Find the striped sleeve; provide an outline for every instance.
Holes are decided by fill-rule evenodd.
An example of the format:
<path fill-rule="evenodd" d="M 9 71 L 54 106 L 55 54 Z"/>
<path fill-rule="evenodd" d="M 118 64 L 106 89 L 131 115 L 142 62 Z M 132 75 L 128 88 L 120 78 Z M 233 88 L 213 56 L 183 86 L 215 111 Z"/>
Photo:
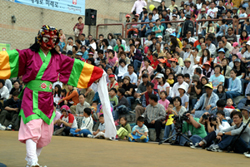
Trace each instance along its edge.
<path fill-rule="evenodd" d="M 0 54 L 0 78 L 2 79 L 6 79 L 16 77 L 18 76 L 19 68 L 19 53 L 15 50 L 11 50 L 9 51 L 1 51 Z"/>
<path fill-rule="evenodd" d="M 101 78 L 103 74 L 103 70 L 102 69 L 89 64 L 84 62 L 77 59 L 75 59 L 73 65 L 69 79 L 67 84 L 80 88 L 86 88 L 90 86 L 96 80 Z"/>

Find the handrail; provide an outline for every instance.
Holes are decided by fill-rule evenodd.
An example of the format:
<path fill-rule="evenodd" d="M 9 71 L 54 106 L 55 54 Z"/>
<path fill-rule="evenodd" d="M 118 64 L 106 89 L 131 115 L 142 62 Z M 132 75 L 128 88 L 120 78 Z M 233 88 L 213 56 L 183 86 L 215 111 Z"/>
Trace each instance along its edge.
<path fill-rule="evenodd" d="M 98 34 L 99 28 L 98 30 L 99 26 L 111 26 L 122 25 L 122 37 L 124 37 L 124 24 L 122 23 L 114 23 L 110 24 L 98 24 L 96 27 L 96 39 L 98 39 Z"/>

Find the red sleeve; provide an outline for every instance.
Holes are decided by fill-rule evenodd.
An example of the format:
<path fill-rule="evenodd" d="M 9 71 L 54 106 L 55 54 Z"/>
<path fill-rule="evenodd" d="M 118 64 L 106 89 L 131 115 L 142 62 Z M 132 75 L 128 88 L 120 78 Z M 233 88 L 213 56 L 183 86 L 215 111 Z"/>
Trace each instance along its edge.
<path fill-rule="evenodd" d="M 118 82 L 114 85 L 117 86 L 118 86 Z"/>
<path fill-rule="evenodd" d="M 68 120 L 70 121 L 67 123 L 73 123 L 74 119 L 74 116 L 71 114 L 67 115 L 69 116 Z"/>
<path fill-rule="evenodd" d="M 60 119 L 62 119 L 64 115 L 62 115 L 61 114 Z"/>

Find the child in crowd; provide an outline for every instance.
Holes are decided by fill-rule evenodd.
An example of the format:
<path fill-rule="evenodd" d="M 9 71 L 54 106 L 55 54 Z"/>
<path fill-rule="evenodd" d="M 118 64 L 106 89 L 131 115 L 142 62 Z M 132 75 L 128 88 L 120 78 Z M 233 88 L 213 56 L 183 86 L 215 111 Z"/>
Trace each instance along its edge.
<path fill-rule="evenodd" d="M 119 58 L 115 57 L 115 52 L 113 50 L 109 50 L 108 55 L 108 65 L 111 66 L 112 70 L 115 71 L 117 66 L 119 62 L 118 63 L 118 59 Z"/>
<path fill-rule="evenodd" d="M 168 76 L 168 78 L 166 82 L 168 82 L 171 88 L 172 86 L 173 88 L 174 82 L 174 74 L 172 73 L 171 72 Z"/>
<path fill-rule="evenodd" d="M 117 71 L 118 75 L 117 73 L 118 78 L 122 78 L 127 71 L 128 69 L 127 68 L 128 64 L 125 63 L 127 62 L 123 59 L 121 59 L 120 61 L 119 59 L 118 73 Z"/>
<path fill-rule="evenodd" d="M 98 120 L 97 112 L 98 102 L 96 101 L 95 100 L 92 104 L 91 108 L 91 112 L 94 123 L 95 122 L 99 121 Z"/>
<path fill-rule="evenodd" d="M 184 85 L 180 85 L 178 89 L 180 95 L 178 96 L 180 97 L 182 102 L 182 106 L 184 106 L 188 111 L 189 103 L 189 98 L 187 94 L 186 93 L 186 87 Z"/>
<path fill-rule="evenodd" d="M 127 65 L 130 64 L 130 59 L 127 57 L 125 52 L 121 52 L 120 58 L 119 61 L 123 59 L 123 61 L 124 59 Z"/>
<path fill-rule="evenodd" d="M 85 135 L 85 137 L 90 134 L 92 134 L 93 124 L 93 120 L 91 116 L 91 109 L 89 108 L 85 108 L 84 111 L 83 116 L 84 114 L 83 120 L 82 118 L 82 123 L 81 128 L 77 129 L 76 128 L 72 128 L 70 129 L 70 133 L 74 136 L 81 137 L 79 136 L 84 137 Z"/>
<path fill-rule="evenodd" d="M 234 104 L 232 99 L 230 98 L 227 99 L 227 104 L 225 108 L 230 109 L 234 109 L 236 108 L 232 105 Z"/>
<path fill-rule="evenodd" d="M 117 106 L 118 104 L 118 99 L 116 95 L 117 93 L 117 89 L 113 88 L 111 88 L 109 92 L 109 97 L 110 101 L 113 106 Z"/>
<path fill-rule="evenodd" d="M 238 42 L 234 42 L 233 44 L 233 48 L 231 52 L 229 53 L 232 54 L 237 54 L 238 53 L 240 48 L 239 49 Z"/>
<path fill-rule="evenodd" d="M 92 135 L 90 134 L 86 137 L 93 138 L 97 138 L 104 139 L 105 137 L 104 138 L 105 130 L 104 116 L 102 115 L 99 116 L 99 121 L 100 123 L 98 127 L 97 131 L 93 132 Z"/>
<path fill-rule="evenodd" d="M 119 121 L 120 123 L 120 127 L 117 132 L 118 137 L 121 139 L 126 140 L 128 139 L 128 135 L 131 134 L 131 128 L 129 123 L 127 123 L 127 121 L 126 117 L 120 117 Z"/>
<path fill-rule="evenodd" d="M 232 69 L 234 66 L 234 60 L 238 58 L 239 57 L 235 54 L 232 55 L 232 60 L 229 64 L 229 65 Z"/>
<path fill-rule="evenodd" d="M 226 95 L 224 86 L 221 84 L 219 84 L 217 89 L 216 92 L 217 96 L 218 94 L 219 99 L 226 100 Z"/>
<path fill-rule="evenodd" d="M 139 116 L 137 120 L 137 125 L 133 127 L 132 132 L 132 133 L 127 136 L 129 136 L 128 140 L 131 142 L 140 141 L 144 142 L 148 142 L 149 138 L 148 137 L 148 129 L 144 124 L 144 118 L 141 116 Z"/>
<path fill-rule="evenodd" d="M 166 99 L 168 96 L 166 91 L 162 91 L 161 93 L 160 91 L 160 98 L 161 98 L 158 102 L 158 103 L 163 105 L 164 106 L 166 111 L 168 110 L 168 105 L 169 107 L 170 102 Z"/>
<path fill-rule="evenodd" d="M 157 58 L 158 54 L 153 54 L 152 57 L 151 66 L 152 66 L 155 71 L 157 67 L 159 63 L 159 62 Z"/>

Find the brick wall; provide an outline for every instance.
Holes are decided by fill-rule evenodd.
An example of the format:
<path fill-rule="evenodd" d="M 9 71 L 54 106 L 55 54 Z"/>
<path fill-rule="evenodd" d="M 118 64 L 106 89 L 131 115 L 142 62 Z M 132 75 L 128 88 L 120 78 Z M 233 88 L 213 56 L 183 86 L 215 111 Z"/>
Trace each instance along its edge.
<path fill-rule="evenodd" d="M 78 15 L 39 8 L 34 7 L 15 3 L 4 0 L 0 0 L 1 7 L 0 18 L 0 42 L 9 43 L 11 44 L 11 49 L 23 49 L 29 47 L 33 43 L 38 31 L 42 25 L 46 24 L 51 25 L 59 29 L 63 29 L 64 33 L 68 36 L 73 36 L 73 27 L 77 21 Z M 110 23 L 120 23 L 125 21 L 125 16 L 128 12 L 129 14 L 135 0 L 86 0 L 86 8 L 92 8 L 97 10 L 97 24 Z M 102 33 L 106 36 L 108 32 L 117 33 L 121 32 L 121 27 L 116 26 L 114 27 L 100 27 L 99 33 Z M 96 31 L 96 27 L 92 26 L 90 32 L 95 38 Z M 11 23 L 11 15 L 15 15 L 16 19 L 16 23 Z M 153 4 L 158 7 L 159 3 L 153 2 L 149 2 L 148 5 Z M 84 33 L 88 35 L 88 25 L 84 29 Z M 167 1 L 167 6 L 171 5 Z M 179 4 L 178 0 L 176 4 Z"/>

